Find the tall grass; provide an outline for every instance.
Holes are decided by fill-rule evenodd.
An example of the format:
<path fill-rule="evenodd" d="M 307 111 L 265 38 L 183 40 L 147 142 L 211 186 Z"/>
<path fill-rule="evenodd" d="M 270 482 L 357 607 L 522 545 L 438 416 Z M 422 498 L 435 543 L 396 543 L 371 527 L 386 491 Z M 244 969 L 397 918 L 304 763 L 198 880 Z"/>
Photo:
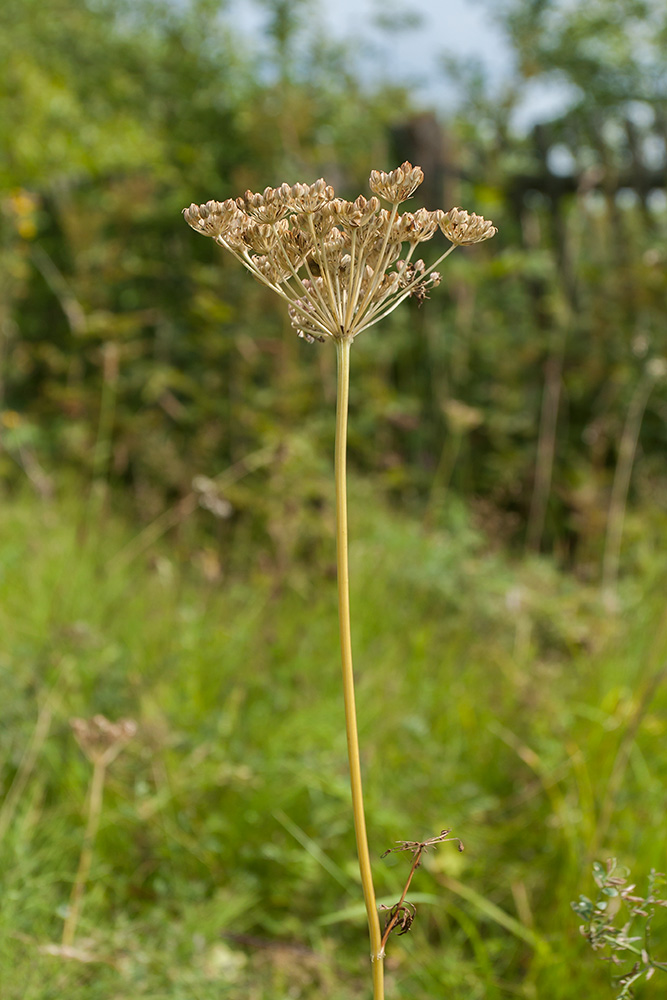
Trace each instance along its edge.
<path fill-rule="evenodd" d="M 62 489 L 60 499 L 46 505 L 29 494 L 3 497 L 0 533 L 0 616 L 3 725 L 0 737 L 5 822 L 0 857 L 4 885 L 0 905 L 2 1000 L 116 997 L 342 1000 L 365 992 L 365 964 L 357 940 L 364 921 L 353 849 L 336 648 L 335 581 L 323 568 L 318 579 L 295 566 L 276 588 L 274 575 L 241 538 L 221 554 L 222 565 L 251 567 L 209 583 L 198 555 L 209 544 L 199 527 L 179 544 L 155 545 L 131 563 L 114 559 L 138 530 L 111 515 L 80 544 L 86 499 Z M 386 965 L 388 998 L 456 998 L 605 996 L 610 971 L 589 956 L 568 903 L 586 890 L 591 859 L 613 854 L 639 875 L 664 864 L 665 738 L 665 571 L 658 558 L 620 588 L 624 609 L 613 619 L 599 605 L 597 592 L 537 560 L 514 564 L 489 548 L 453 501 L 447 527 L 432 532 L 380 505 L 369 487 L 351 480 L 352 604 L 361 669 L 358 691 L 370 842 L 380 903 L 395 902 L 407 874 L 401 854 L 378 859 L 397 837 L 412 839 L 452 826 L 465 842 L 465 854 L 443 850 L 426 856 L 414 896 L 420 917 Z M 59 940 L 84 836 L 88 765 L 72 737 L 68 719 L 98 713 L 136 718 L 140 733 L 110 770 L 77 942 L 89 961 L 64 961 L 48 951 Z M 320 531 L 332 532 L 331 511 L 324 511 Z"/>

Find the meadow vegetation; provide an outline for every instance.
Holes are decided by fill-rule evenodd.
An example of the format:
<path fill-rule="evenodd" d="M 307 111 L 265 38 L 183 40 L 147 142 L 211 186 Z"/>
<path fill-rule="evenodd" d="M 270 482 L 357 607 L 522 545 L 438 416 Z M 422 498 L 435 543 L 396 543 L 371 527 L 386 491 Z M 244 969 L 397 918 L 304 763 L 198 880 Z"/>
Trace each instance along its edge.
<path fill-rule="evenodd" d="M 389 942 L 388 1000 L 613 997 L 610 968 L 589 951 L 569 901 L 595 896 L 591 865 L 614 856 L 639 885 L 666 866 L 667 670 L 665 233 L 664 162 L 667 102 L 659 59 L 667 28 L 662 4 L 601 0 L 554 15 L 552 4 L 508 3 L 503 20 L 516 56 L 516 80 L 498 98 L 467 63 L 449 64 L 465 99 L 434 148 L 415 139 L 431 127 L 404 89 L 362 83 L 353 51 L 308 28 L 312 4 L 269 2 L 262 60 L 237 34 L 224 4 L 50 0 L 7 0 L 0 11 L 0 837 L 0 994 L 3 1000 L 347 1000 L 368 995 L 365 918 L 354 851 L 339 674 L 332 467 L 335 358 L 331 345 L 300 342 L 270 295 L 182 223 L 182 206 L 300 178 L 332 177 L 342 197 L 364 190 L 369 169 L 434 155 L 442 186 L 413 207 L 463 204 L 500 226 L 496 240 L 453 255 L 442 284 L 423 308 L 408 304 L 356 344 L 350 403 L 350 559 L 358 708 L 370 844 L 379 902 L 395 903 L 410 866 L 402 853 L 379 857 L 399 840 L 423 840 L 451 827 L 466 849 L 445 843 L 426 855 L 409 896 L 419 911 L 410 932 Z M 93 768 L 70 721 L 98 716 L 136 721 L 137 730 L 107 766 L 99 823 L 69 957 L 62 953 L 63 929 L 81 858 Z M 557 74 L 573 87 L 567 110 L 527 135 L 510 123 L 526 82 Z M 654 953 L 667 956 L 667 927 L 659 912 L 651 929 Z M 637 995 L 660 996 L 660 972 Z"/>
<path fill-rule="evenodd" d="M 81 499 L 70 487 L 45 504 L 26 491 L 4 496 L 0 546 L 4 688 L 2 750 L 7 774 L 23 786 L 3 815 L 2 990 L 7 999 L 55 997 L 350 997 L 365 983 L 364 924 L 353 845 L 336 639 L 335 584 L 326 562 L 295 564 L 279 579 L 240 538 L 231 544 L 230 563 L 215 568 L 195 524 L 129 563 L 119 558 L 137 535 L 126 519 L 109 511 L 85 534 Z M 449 825 L 466 843 L 463 855 L 447 844 L 426 857 L 411 895 L 420 912 L 410 934 L 393 943 L 387 965 L 389 996 L 544 996 L 568 1000 L 582 991 L 606 990 L 610 971 L 589 958 L 569 902 L 588 889 L 588 868 L 601 851 L 612 851 L 636 872 L 660 866 L 664 857 L 665 693 L 664 567 L 657 566 L 623 590 L 625 610 L 612 618 L 601 608 L 596 592 L 537 558 L 519 563 L 489 549 L 460 506 L 451 511 L 448 528 L 426 534 L 415 520 L 386 506 L 360 480 L 352 483 L 352 600 L 359 667 L 359 705 L 370 836 L 380 901 L 393 903 L 405 875 L 401 854 L 378 859 L 398 839 L 424 838 Z M 87 961 L 66 961 L 43 950 L 61 940 L 62 920 L 79 858 L 90 767 L 69 730 L 69 717 L 90 715 L 92 709 L 113 719 L 130 716 L 140 723 L 137 736 L 110 767 L 101 826 L 76 941 Z M 328 504 L 319 523 L 323 547 L 333 544 L 333 510 Z"/>

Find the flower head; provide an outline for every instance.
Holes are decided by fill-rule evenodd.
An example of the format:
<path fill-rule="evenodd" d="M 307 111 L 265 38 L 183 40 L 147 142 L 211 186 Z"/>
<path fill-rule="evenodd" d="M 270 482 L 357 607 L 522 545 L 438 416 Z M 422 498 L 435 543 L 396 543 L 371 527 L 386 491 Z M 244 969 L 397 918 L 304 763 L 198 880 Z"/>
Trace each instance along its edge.
<path fill-rule="evenodd" d="M 465 210 L 455 207 L 443 215 L 439 222 L 443 234 L 455 245 L 469 245 L 483 241 L 496 235 L 497 229 L 491 222 L 476 214 L 470 214 Z"/>
<path fill-rule="evenodd" d="M 253 193 L 248 190 L 243 198 L 238 198 L 236 203 L 240 209 L 245 211 L 248 215 L 259 223 L 270 224 L 286 217 L 289 213 L 289 201 L 291 194 L 289 185 L 283 184 L 278 189 L 266 188 L 263 193 Z"/>
<path fill-rule="evenodd" d="M 393 204 L 398 204 L 410 198 L 418 186 L 422 183 L 424 176 L 422 169 L 405 161 L 400 167 L 389 173 L 375 170 L 371 171 L 369 186 L 373 192 Z"/>
<path fill-rule="evenodd" d="M 247 191 L 242 198 L 191 205 L 182 213 L 190 226 L 232 253 L 255 277 L 286 301 L 291 321 L 299 336 L 309 341 L 354 337 L 386 316 L 410 295 L 421 303 L 430 289 L 441 281 L 436 266 L 457 246 L 488 240 L 497 231 L 491 222 L 456 208 L 447 213 L 441 210 L 398 213 L 398 205 L 410 198 L 423 179 L 423 170 L 406 162 L 392 172 L 371 171 L 369 184 L 374 196 L 367 199 L 361 194 L 353 203 L 336 197 L 334 190 L 322 177 L 311 184 L 300 183 L 264 189 L 260 194 Z M 412 258 L 417 245 L 433 238 L 439 227 L 453 245 L 430 266 Z M 390 204 L 391 209 L 381 208 L 380 197 Z"/>
<path fill-rule="evenodd" d="M 130 719 L 121 719 L 116 722 L 112 722 L 99 713 L 90 719 L 74 718 L 70 719 L 70 726 L 78 743 L 88 758 L 93 762 L 100 762 L 106 765 L 115 759 L 124 747 L 137 733 L 137 725 L 135 721 Z"/>

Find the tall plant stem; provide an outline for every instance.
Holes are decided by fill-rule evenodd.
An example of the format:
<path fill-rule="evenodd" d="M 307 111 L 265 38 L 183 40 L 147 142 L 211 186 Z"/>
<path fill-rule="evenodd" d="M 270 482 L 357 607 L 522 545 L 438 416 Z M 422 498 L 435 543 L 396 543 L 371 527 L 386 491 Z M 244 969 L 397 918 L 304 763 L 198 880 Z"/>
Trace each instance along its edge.
<path fill-rule="evenodd" d="M 373 981 L 373 1000 L 384 1000 L 383 945 L 373 883 L 365 820 L 356 712 L 351 640 L 349 586 L 347 507 L 346 464 L 350 352 L 351 338 L 344 336 L 336 340 L 338 373 L 337 391 L 335 458 L 336 520 L 338 595 L 344 702 L 354 824 L 363 893 L 369 927 Z"/>
<path fill-rule="evenodd" d="M 643 417 L 655 379 L 649 372 L 644 374 L 637 386 L 631 400 L 621 438 L 618 457 L 613 482 L 607 522 L 607 528 L 603 556 L 602 579 L 603 594 L 612 595 L 615 590 L 618 577 L 624 521 L 630 483 Z"/>
<path fill-rule="evenodd" d="M 69 948 L 73 946 L 82 904 L 84 892 L 92 863 L 94 844 L 99 827 L 102 805 L 103 793 L 106 775 L 106 762 L 103 758 L 99 758 L 93 762 L 93 773 L 89 793 L 88 814 L 79 864 L 70 900 L 69 910 L 64 924 L 62 942 L 63 947 Z"/>
<path fill-rule="evenodd" d="M 547 362 L 538 438 L 534 485 L 528 519 L 526 543 L 528 549 L 539 552 L 542 541 L 553 473 L 556 442 L 556 436 L 561 393 L 564 357 L 564 337 Z"/>

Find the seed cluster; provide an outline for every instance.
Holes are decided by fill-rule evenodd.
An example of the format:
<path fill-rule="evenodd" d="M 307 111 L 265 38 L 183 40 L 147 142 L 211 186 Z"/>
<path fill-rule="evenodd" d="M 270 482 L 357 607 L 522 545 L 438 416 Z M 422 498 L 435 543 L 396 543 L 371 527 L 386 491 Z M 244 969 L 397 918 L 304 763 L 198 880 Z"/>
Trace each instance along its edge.
<path fill-rule="evenodd" d="M 102 715 L 98 714 L 90 719 L 74 718 L 69 720 L 71 728 L 78 743 L 91 762 L 100 762 L 106 765 L 113 761 L 123 748 L 137 734 L 137 725 L 135 721 L 130 719 L 121 719 L 116 722 L 112 722 Z"/>
<path fill-rule="evenodd" d="M 389 314 L 409 295 L 421 302 L 441 278 L 435 269 L 456 246 L 477 243 L 492 237 L 497 231 L 491 222 L 460 209 L 398 213 L 398 206 L 412 196 L 424 177 L 422 170 L 406 161 L 393 172 L 371 171 L 369 183 L 373 196 L 368 199 L 361 195 L 352 203 L 335 197 L 334 189 L 321 178 L 311 185 L 300 183 L 265 189 L 262 193 L 247 192 L 243 198 L 190 206 L 182 212 L 192 229 L 213 239 L 239 259 L 253 275 L 287 301 L 291 321 L 299 336 L 309 341 L 346 338 L 351 339 Z M 412 260 L 418 245 L 432 238 L 439 228 L 452 245 L 428 268 L 422 259 Z M 390 204 L 390 209 L 381 207 L 380 197 Z"/>

